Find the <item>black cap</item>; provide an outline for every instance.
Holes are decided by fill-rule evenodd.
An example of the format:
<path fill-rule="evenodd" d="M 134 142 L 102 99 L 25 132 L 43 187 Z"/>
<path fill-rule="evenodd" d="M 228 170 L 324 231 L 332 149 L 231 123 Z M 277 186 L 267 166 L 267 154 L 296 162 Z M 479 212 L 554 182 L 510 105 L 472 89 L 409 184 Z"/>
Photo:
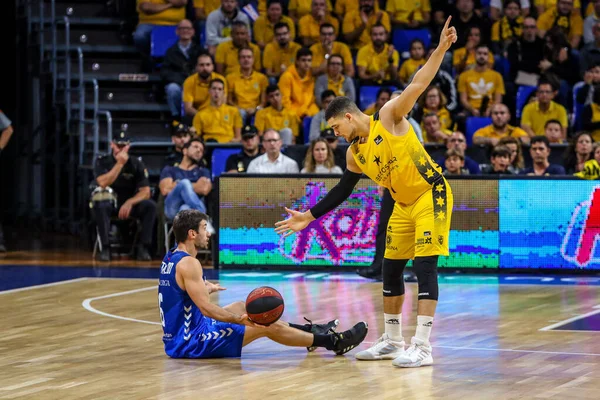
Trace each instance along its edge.
<path fill-rule="evenodd" d="M 256 127 L 252 125 L 246 125 L 242 130 L 242 138 L 250 138 L 256 136 L 258 133 L 258 131 Z"/>
<path fill-rule="evenodd" d="M 191 128 L 187 125 L 182 123 L 177 123 L 179 124 L 173 124 L 172 132 L 172 136 L 184 136 L 190 134 L 191 134 L 190 129 Z"/>
<path fill-rule="evenodd" d="M 121 131 L 114 137 L 113 138 L 113 142 L 120 145 L 125 145 L 130 144 L 131 141 L 129 136 L 126 131 Z"/>
<path fill-rule="evenodd" d="M 331 128 L 327 128 L 321 131 L 321 137 L 327 139 L 337 139 L 337 137 L 336 137 L 333 129 Z"/>

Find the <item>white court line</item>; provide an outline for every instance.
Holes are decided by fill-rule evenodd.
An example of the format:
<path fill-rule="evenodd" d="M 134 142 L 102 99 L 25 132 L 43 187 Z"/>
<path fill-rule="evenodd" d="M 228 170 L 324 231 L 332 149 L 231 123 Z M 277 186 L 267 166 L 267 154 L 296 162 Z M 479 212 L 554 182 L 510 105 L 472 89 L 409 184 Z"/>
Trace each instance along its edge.
<path fill-rule="evenodd" d="M 598 314 L 600 313 L 600 305 L 595 305 L 597 306 L 592 307 L 597 310 L 589 312 L 588 313 L 576 316 L 539 329 L 539 331 L 551 331 L 558 327 L 565 325 L 583 318 Z"/>
<path fill-rule="evenodd" d="M 0 291 L 0 295 L 5 294 L 13 293 L 30 290 L 41 288 L 56 286 L 66 284 L 84 281 L 89 279 L 86 277 L 81 278 L 77 278 L 44 284 L 36 285 L 13 289 L 2 291 Z"/>
<path fill-rule="evenodd" d="M 94 313 L 104 316 L 117 319 L 148 324 L 157 325 L 161 325 L 159 322 L 149 321 L 132 318 L 125 317 L 104 312 L 98 310 L 94 308 L 91 304 L 93 301 L 103 299 L 121 296 L 150 290 L 156 290 L 158 286 L 149 287 L 120 292 L 102 296 L 91 298 L 86 299 L 82 302 L 82 306 L 87 310 Z"/>

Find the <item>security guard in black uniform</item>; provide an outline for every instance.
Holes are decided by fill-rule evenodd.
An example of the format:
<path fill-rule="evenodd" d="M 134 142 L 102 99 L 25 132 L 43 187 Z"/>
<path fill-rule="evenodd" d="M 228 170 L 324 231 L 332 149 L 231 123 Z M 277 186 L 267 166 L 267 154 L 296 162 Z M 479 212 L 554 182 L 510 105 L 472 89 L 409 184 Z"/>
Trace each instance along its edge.
<path fill-rule="evenodd" d="M 242 131 L 242 139 L 243 149 L 240 153 L 231 155 L 227 158 L 225 169 L 226 172 L 235 173 L 244 173 L 246 172 L 251 161 L 258 157 L 260 155 L 259 148 L 259 140 L 257 127 L 250 125 L 246 125 Z"/>
<path fill-rule="evenodd" d="M 191 130 L 194 130 L 187 125 L 174 121 L 175 124 L 172 129 L 171 139 L 174 145 L 173 151 L 166 156 L 163 167 L 168 166 L 178 166 L 181 162 L 183 158 L 183 149 L 186 143 L 190 141 L 192 136 Z"/>
<path fill-rule="evenodd" d="M 130 141 L 125 132 L 121 132 L 111 143 L 112 154 L 97 159 L 94 171 L 96 181 L 100 188 L 96 189 L 92 198 L 93 210 L 101 242 L 100 261 L 110 261 L 109 241 L 110 217 L 116 213 L 121 220 L 132 218 L 140 219 L 142 227 L 136 249 L 136 260 L 147 261 L 151 260 L 148 250 L 152 242 L 152 236 L 156 218 L 156 203 L 150 199 L 151 194 L 146 167 L 139 158 L 129 156 Z"/>

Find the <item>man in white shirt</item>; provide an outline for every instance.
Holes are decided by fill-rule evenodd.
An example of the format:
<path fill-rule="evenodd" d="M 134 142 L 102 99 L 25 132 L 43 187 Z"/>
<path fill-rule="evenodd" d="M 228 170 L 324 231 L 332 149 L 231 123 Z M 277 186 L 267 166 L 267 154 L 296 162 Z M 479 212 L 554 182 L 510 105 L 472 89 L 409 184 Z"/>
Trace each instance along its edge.
<path fill-rule="evenodd" d="M 299 173 L 298 165 L 295 161 L 281 153 L 282 140 L 277 130 L 272 129 L 267 129 L 263 135 L 262 142 L 265 153 L 250 162 L 247 172 L 249 174 L 287 174 L 285 173 L 295 174 Z"/>

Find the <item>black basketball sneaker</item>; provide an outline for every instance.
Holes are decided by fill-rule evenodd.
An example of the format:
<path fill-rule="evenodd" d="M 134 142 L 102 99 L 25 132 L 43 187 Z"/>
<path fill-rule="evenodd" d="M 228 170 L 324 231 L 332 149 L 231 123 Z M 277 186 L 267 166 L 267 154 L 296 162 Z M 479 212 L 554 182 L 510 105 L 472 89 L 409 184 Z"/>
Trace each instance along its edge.
<path fill-rule="evenodd" d="M 334 333 L 336 329 L 339 324 L 339 320 L 337 319 L 330 321 L 325 324 L 313 324 L 312 321 L 304 317 L 304 318 L 308 323 L 311 333 L 316 334 L 329 334 Z M 315 346 L 307 347 L 308 352 L 312 352 L 318 348 Z"/>
<path fill-rule="evenodd" d="M 355 325 L 349 330 L 339 333 L 336 332 L 332 333 L 334 343 L 333 348 L 328 348 L 329 350 L 333 350 L 336 355 L 342 355 L 351 350 L 360 344 L 365 338 L 368 332 L 368 326 L 366 322 L 362 321 Z"/>

